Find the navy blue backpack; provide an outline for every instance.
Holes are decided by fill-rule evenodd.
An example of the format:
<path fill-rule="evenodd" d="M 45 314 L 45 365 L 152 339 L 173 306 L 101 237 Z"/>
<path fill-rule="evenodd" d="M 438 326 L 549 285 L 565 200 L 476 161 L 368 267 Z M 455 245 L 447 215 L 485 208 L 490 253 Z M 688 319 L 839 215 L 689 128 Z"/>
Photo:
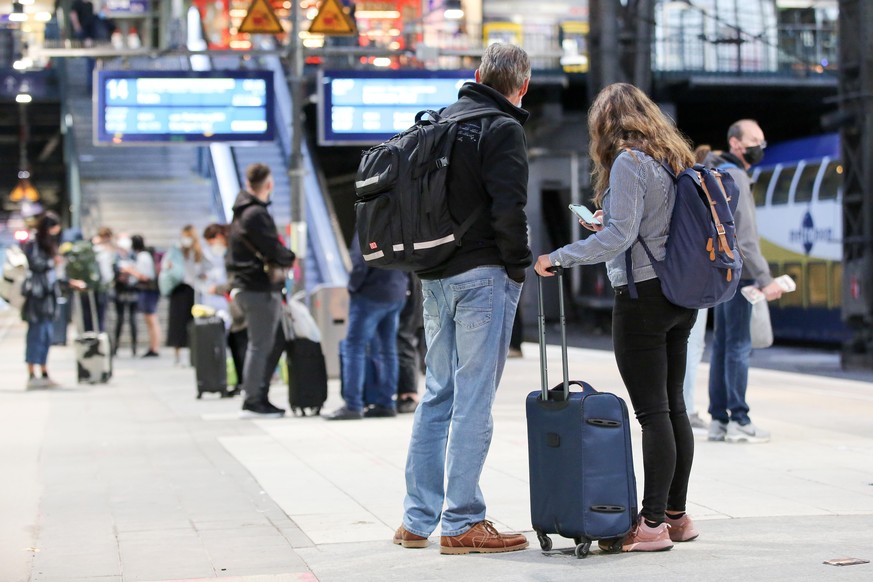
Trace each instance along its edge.
<path fill-rule="evenodd" d="M 651 261 L 665 297 L 675 305 L 696 309 L 708 308 L 731 299 L 737 291 L 743 264 L 742 258 L 737 247 L 733 214 L 739 198 L 738 188 L 730 175 L 698 164 L 676 175 L 667 163 L 661 163 L 674 180 L 676 197 L 667 241 L 665 259 L 657 261 L 641 236 L 637 237 Z M 625 254 L 630 297 L 637 298 L 637 293 L 632 274 L 631 248 Z"/>

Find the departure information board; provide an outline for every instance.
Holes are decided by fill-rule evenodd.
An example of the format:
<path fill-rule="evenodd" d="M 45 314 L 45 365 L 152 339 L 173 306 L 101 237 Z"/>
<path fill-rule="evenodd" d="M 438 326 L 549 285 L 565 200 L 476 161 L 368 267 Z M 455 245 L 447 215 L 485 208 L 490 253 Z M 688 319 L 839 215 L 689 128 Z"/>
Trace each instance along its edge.
<path fill-rule="evenodd" d="M 428 71 L 424 70 L 384 71 L 352 71 L 328 70 L 320 73 L 319 94 L 319 142 L 323 145 L 369 145 L 382 142 L 413 125 L 416 113 L 427 109 L 438 110 L 457 100 L 459 88 L 466 82 L 474 80 L 474 71 Z"/>
<path fill-rule="evenodd" d="M 274 114 L 273 72 L 269 71 L 144 71 L 106 70 L 98 72 L 94 95 L 95 143 L 102 144 L 183 143 L 228 141 L 232 142 L 271 141 L 274 137 Z"/>

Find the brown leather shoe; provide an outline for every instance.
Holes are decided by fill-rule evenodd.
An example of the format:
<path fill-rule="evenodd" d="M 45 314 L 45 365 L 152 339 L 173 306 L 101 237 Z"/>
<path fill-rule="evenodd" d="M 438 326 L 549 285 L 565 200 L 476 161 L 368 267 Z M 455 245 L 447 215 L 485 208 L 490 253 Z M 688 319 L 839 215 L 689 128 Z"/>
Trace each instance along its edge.
<path fill-rule="evenodd" d="M 467 532 L 457 536 L 441 536 L 440 554 L 496 553 L 515 551 L 527 548 L 529 544 L 525 536 L 517 533 L 499 533 L 491 522 L 486 520 L 473 525 Z"/>
<path fill-rule="evenodd" d="M 425 537 L 419 536 L 408 531 L 401 525 L 396 531 L 393 538 L 393 544 L 400 545 L 405 548 L 423 548 L 427 546 L 429 540 Z"/>

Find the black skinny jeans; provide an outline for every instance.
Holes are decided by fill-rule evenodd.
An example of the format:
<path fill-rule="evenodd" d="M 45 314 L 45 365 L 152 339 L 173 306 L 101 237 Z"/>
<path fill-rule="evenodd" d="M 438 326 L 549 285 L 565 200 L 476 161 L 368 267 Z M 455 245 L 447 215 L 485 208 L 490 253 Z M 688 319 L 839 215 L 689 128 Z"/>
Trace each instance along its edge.
<path fill-rule="evenodd" d="M 641 516 L 651 522 L 660 523 L 665 520 L 665 510 L 685 511 L 688 483 L 693 460 L 694 441 L 684 402 L 683 391 L 688 337 L 698 311 L 673 305 L 663 296 L 658 278 L 637 283 L 638 299 L 631 299 L 627 287 L 616 287 L 613 315 L 613 339 L 616 361 L 642 429 L 643 441 L 644 491 Z"/>

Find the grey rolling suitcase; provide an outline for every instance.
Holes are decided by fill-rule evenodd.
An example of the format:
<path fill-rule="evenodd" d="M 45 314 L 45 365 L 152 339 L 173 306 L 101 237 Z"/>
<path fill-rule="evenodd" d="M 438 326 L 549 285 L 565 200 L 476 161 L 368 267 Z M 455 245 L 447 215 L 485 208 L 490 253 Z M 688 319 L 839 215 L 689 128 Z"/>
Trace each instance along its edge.
<path fill-rule="evenodd" d="M 112 353 L 110 340 L 108 334 L 97 330 L 91 331 L 85 331 L 84 319 L 80 302 L 73 307 L 76 314 L 77 337 L 74 342 L 77 367 L 77 379 L 79 383 L 88 383 L 92 384 L 108 382 L 112 374 Z M 92 321 L 96 322 L 97 309 L 93 291 L 86 291 L 92 316 Z"/>

